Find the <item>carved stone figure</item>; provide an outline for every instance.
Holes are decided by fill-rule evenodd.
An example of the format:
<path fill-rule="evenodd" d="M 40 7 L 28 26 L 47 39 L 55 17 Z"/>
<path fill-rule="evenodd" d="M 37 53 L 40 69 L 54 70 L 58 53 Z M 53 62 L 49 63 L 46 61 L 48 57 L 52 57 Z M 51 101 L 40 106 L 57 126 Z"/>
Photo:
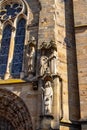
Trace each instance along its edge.
<path fill-rule="evenodd" d="M 52 113 L 52 109 L 53 95 L 53 91 L 52 86 L 50 81 L 48 81 L 45 83 L 45 87 L 43 88 L 42 86 L 43 94 L 43 105 L 44 111 L 44 115 L 50 115 Z"/>
<path fill-rule="evenodd" d="M 34 72 L 35 59 L 35 47 L 34 46 L 30 46 L 29 49 L 29 53 L 27 54 L 28 56 L 28 73 Z"/>
<path fill-rule="evenodd" d="M 57 72 L 56 67 L 57 69 L 57 61 L 56 63 L 57 59 L 56 52 L 54 52 L 50 55 L 49 60 L 50 68 L 51 74 L 56 74 Z"/>
<path fill-rule="evenodd" d="M 48 67 L 48 57 L 46 56 L 42 56 L 40 60 L 40 76 L 43 76 L 46 72 L 46 70 L 47 72 L 49 68 Z"/>

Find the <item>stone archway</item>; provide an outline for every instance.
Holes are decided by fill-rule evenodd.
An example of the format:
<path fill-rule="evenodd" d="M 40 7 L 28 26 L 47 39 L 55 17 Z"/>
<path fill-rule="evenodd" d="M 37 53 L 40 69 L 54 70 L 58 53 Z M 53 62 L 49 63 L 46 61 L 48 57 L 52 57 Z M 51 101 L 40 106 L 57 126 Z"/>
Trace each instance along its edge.
<path fill-rule="evenodd" d="M 5 118 L 0 116 L 0 130 L 15 130 L 15 129 L 11 123 L 10 121 L 9 121 Z"/>
<path fill-rule="evenodd" d="M 33 130 L 32 128 L 32 124 L 31 120 L 30 115 L 26 106 L 22 99 L 13 93 L 5 89 L 0 89 L 0 118 L 2 121 L 2 118 L 5 119 L 6 122 L 10 122 L 8 123 L 12 125 L 10 126 L 13 127 L 13 130 Z"/>

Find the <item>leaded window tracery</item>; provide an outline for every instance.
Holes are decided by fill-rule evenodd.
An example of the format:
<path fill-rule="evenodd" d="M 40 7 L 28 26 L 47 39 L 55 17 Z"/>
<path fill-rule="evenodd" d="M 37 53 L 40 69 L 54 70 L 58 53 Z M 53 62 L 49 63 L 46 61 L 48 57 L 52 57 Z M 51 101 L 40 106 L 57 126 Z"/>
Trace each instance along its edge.
<path fill-rule="evenodd" d="M 16 35 L 15 40 L 15 46 L 13 59 L 12 70 L 12 76 L 14 77 L 19 75 L 22 69 L 23 54 L 24 45 L 25 35 L 25 26 L 26 22 L 24 18 L 20 19 L 17 25 Z M 19 50 L 20 47 L 21 50 Z"/>
<path fill-rule="evenodd" d="M 0 11 L 0 21 L 3 27 L 2 31 L 3 33 L 0 45 L 0 78 L 3 79 L 7 73 L 9 75 L 8 79 L 9 77 L 14 78 L 20 78 L 20 74 L 22 71 L 23 56 L 23 52 L 25 41 L 26 31 L 25 27 L 26 29 L 27 9 L 25 5 L 22 0 L 16 1 L 17 0 L 12 0 L 6 1 L 8 0 L 3 0 L 2 3 L 2 5 Z M 14 27 L 14 31 L 12 30 Z"/>
<path fill-rule="evenodd" d="M 6 20 L 14 17 L 19 13 L 20 13 L 22 9 L 22 5 L 17 3 L 14 3 L 10 2 L 12 3 L 7 4 L 2 7 L 0 12 L 0 16 L 2 20 Z"/>
<path fill-rule="evenodd" d="M 7 25 L 4 29 L 3 32 L 2 41 L 0 51 L 0 77 L 3 77 L 6 71 L 7 62 L 9 50 L 10 43 L 11 33 L 11 25 Z"/>

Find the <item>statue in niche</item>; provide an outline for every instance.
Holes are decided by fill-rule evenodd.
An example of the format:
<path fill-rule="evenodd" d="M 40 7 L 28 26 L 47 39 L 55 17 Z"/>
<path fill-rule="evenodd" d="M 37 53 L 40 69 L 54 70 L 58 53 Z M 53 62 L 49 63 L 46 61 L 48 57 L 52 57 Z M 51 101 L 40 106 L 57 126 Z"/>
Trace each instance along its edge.
<path fill-rule="evenodd" d="M 41 88 L 43 92 L 43 103 L 44 115 L 50 115 L 52 113 L 52 109 L 53 97 L 53 91 L 52 86 L 50 81 L 48 81 L 45 83 L 45 87 L 43 88 L 42 86 Z"/>
<path fill-rule="evenodd" d="M 27 55 L 28 57 L 28 73 L 33 73 L 34 72 L 35 62 L 35 49 L 36 41 L 33 37 L 29 42 L 28 51 Z"/>
<path fill-rule="evenodd" d="M 30 46 L 29 48 L 28 61 L 28 70 L 29 74 L 30 72 L 34 72 L 34 68 L 35 60 L 35 50 L 34 46 Z"/>
<path fill-rule="evenodd" d="M 42 76 L 47 73 L 49 73 L 49 68 L 48 57 L 46 56 L 42 56 L 40 60 L 40 76 Z"/>

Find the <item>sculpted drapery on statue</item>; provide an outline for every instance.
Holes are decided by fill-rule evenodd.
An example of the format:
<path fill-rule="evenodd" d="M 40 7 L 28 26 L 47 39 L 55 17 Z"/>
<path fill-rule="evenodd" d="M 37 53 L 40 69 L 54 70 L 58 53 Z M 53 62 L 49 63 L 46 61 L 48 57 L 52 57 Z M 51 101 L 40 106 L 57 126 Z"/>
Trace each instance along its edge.
<path fill-rule="evenodd" d="M 57 56 L 56 55 L 57 47 L 54 41 L 51 40 L 50 42 L 43 42 L 40 47 L 42 55 L 41 54 L 40 63 L 40 76 L 42 76 L 48 73 L 52 74 L 56 74 L 57 73 L 56 68 L 56 64 L 57 66 L 56 62 L 57 58 L 56 60 Z"/>
<path fill-rule="evenodd" d="M 48 72 L 49 72 L 48 57 L 46 56 L 42 56 L 40 60 L 40 76 L 42 76 Z"/>
<path fill-rule="evenodd" d="M 43 113 L 45 115 L 51 115 L 52 111 L 53 95 L 53 92 L 52 85 L 50 81 L 46 81 L 44 88 L 42 86 L 43 96 L 43 110 L 44 108 Z"/>
<path fill-rule="evenodd" d="M 28 42 L 28 51 L 27 55 L 28 59 L 28 74 L 33 73 L 34 73 L 35 69 L 35 51 L 36 41 L 34 37 Z"/>
<path fill-rule="evenodd" d="M 34 72 L 34 68 L 35 60 L 35 48 L 32 46 L 29 47 L 29 51 L 28 58 L 29 56 L 28 63 L 28 72 L 31 73 L 29 72 Z"/>

